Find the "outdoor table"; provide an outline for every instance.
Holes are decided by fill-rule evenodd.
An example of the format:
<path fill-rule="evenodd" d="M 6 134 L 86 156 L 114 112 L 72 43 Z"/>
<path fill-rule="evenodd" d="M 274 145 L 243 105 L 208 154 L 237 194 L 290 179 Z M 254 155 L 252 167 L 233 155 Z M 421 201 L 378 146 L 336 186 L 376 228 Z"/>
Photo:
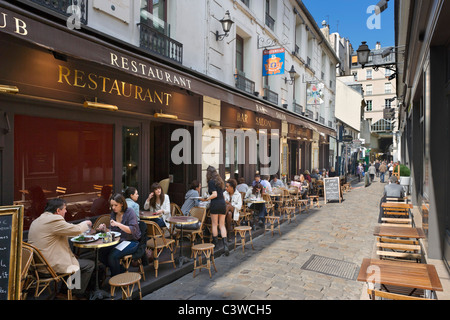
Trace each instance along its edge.
<path fill-rule="evenodd" d="M 81 248 L 92 249 L 95 251 L 95 272 L 96 276 L 95 283 L 95 290 L 90 296 L 90 300 L 109 298 L 110 294 L 105 291 L 100 289 L 99 285 L 98 272 L 99 249 L 116 245 L 120 242 L 120 237 L 115 237 L 115 241 L 104 243 L 102 238 L 99 238 L 97 241 L 84 243 L 73 242 L 73 246 Z"/>
<path fill-rule="evenodd" d="M 388 237 L 409 238 L 413 238 L 418 239 L 425 238 L 425 235 L 422 229 L 420 228 L 398 227 L 394 226 L 386 226 L 380 225 L 382 226 L 376 226 L 373 234 L 376 236 L 383 237 Z"/>
<path fill-rule="evenodd" d="M 181 238 L 180 243 L 180 255 L 178 259 L 179 267 L 181 267 L 185 262 L 189 262 L 191 260 L 190 259 L 184 256 L 182 251 L 183 249 L 183 226 L 186 225 L 193 224 L 198 222 L 198 219 L 194 217 L 190 216 L 170 216 L 166 221 L 173 225 L 180 225 Z"/>
<path fill-rule="evenodd" d="M 152 220 L 157 219 L 162 217 L 162 214 L 155 214 L 149 211 L 140 211 L 140 219 L 147 220 Z"/>
<path fill-rule="evenodd" d="M 385 260 L 371 259 L 365 258 L 362 263 L 357 280 L 363 282 L 380 284 L 382 286 L 387 290 L 386 285 L 388 285 L 414 289 L 410 292 L 410 296 L 416 289 L 440 291 L 444 291 L 436 270 L 434 266 L 429 264 L 419 264 L 404 262 L 400 262 Z"/>

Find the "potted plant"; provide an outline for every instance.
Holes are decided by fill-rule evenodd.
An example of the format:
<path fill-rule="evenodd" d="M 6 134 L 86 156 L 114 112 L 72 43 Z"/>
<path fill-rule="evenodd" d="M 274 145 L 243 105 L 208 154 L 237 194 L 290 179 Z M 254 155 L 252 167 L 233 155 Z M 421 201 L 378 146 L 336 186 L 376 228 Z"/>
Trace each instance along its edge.
<path fill-rule="evenodd" d="M 399 164 L 401 165 L 397 165 L 394 169 L 394 172 L 399 172 L 399 181 L 400 185 L 402 185 L 404 189 L 406 194 L 410 193 L 409 192 L 410 180 L 411 179 L 410 176 L 411 172 L 409 168 L 405 165 L 403 164 Z"/>

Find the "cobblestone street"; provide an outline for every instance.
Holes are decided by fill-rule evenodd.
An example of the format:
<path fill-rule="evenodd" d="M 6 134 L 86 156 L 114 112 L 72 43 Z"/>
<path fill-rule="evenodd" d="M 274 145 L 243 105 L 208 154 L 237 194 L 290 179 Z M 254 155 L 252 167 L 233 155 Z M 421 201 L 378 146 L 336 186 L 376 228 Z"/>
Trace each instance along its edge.
<path fill-rule="evenodd" d="M 363 258 L 371 256 L 375 240 L 372 232 L 377 223 L 380 199 L 384 185 L 376 178 L 375 182 L 365 189 L 363 182 L 354 184 L 352 191 L 344 194 L 343 203 L 333 202 L 297 215 L 291 223 L 285 222 L 281 225 L 282 236 L 275 232 L 273 237 L 269 232 L 253 239 L 254 251 L 248 241 L 244 253 L 239 245 L 228 257 L 222 256 L 215 259 L 218 272 L 213 274 L 211 280 L 207 270 L 202 270 L 194 279 L 192 272 L 165 286 L 145 296 L 145 300 L 167 299 L 196 300 L 218 299 L 233 300 L 258 300 L 262 299 L 273 300 L 354 300 L 365 299 L 363 292 L 364 284 L 356 281 L 356 275 Z M 315 257 L 321 257 L 325 260 L 337 263 L 345 269 L 356 268 L 355 272 L 351 272 L 354 277 L 333 276 L 325 273 L 302 269 L 307 261 Z"/>

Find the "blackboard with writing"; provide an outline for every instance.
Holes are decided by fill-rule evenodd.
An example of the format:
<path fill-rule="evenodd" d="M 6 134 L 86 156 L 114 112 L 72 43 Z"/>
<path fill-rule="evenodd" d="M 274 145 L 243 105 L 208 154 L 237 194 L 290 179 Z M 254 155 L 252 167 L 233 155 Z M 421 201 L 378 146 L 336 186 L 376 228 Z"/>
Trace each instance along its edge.
<path fill-rule="evenodd" d="M 334 177 L 332 178 L 324 178 L 324 202 L 336 200 L 340 202 L 341 202 L 340 180 L 340 178 L 338 177 Z"/>
<path fill-rule="evenodd" d="M 13 206 L 9 207 L 0 207 L 0 300 L 15 300 L 20 298 L 20 284 L 22 239 L 23 225 L 23 206 Z"/>

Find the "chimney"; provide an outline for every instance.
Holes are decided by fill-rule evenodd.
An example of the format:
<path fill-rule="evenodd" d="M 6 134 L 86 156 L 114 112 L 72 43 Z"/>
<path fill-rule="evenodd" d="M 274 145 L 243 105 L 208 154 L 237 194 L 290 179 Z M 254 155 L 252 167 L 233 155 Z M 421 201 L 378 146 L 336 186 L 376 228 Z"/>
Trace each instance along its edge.
<path fill-rule="evenodd" d="M 381 48 L 381 43 L 378 41 L 376 44 L 376 45 L 375 49 L 378 50 L 382 49 Z"/>

